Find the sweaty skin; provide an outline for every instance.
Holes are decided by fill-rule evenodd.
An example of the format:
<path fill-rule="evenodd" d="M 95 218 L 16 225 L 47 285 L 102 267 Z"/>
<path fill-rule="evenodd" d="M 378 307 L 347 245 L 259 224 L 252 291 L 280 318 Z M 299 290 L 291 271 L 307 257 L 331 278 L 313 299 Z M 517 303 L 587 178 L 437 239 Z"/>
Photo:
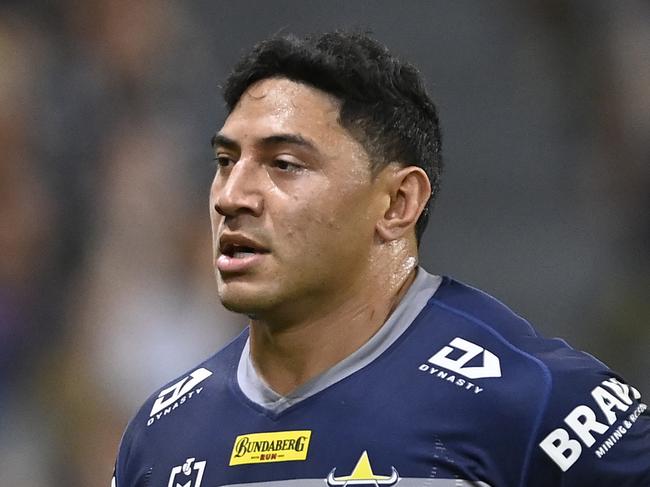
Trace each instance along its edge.
<path fill-rule="evenodd" d="M 417 247 L 413 227 L 431 191 L 426 175 L 416 167 L 392 163 L 373 177 L 367 151 L 337 122 L 341 104 L 333 97 L 317 89 L 282 78 L 271 78 L 254 83 L 244 94 L 213 141 L 217 167 L 209 198 L 218 295 L 227 308 L 250 316 L 251 355 L 259 373 L 274 391 L 284 395 L 327 369 L 358 349 L 379 329 L 413 281 L 417 266 Z M 224 256 L 219 248 L 224 239 L 243 237 L 255 243 L 258 252 L 241 259 Z"/>

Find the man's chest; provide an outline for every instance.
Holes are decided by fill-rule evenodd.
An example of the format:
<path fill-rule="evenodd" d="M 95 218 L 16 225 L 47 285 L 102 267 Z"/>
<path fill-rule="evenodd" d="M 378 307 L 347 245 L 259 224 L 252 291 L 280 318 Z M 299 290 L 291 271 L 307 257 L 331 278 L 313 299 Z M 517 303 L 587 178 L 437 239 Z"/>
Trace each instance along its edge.
<path fill-rule="evenodd" d="M 482 468 L 480 455 L 470 456 L 464 451 L 461 432 L 454 425 L 455 419 L 442 408 L 421 402 L 420 397 L 396 398 L 392 401 L 383 400 L 370 393 L 364 401 L 359 396 L 321 397 L 274 417 L 240 404 L 224 404 L 213 408 L 214 414 L 202 410 L 200 414 L 177 417 L 167 426 L 162 420 L 155 426 L 161 430 L 152 435 L 152 444 L 148 446 L 148 470 L 140 472 L 148 479 L 142 486 L 191 487 L 212 487 L 236 485 L 269 485 L 278 487 L 293 485 L 343 486 L 350 485 L 423 485 L 442 486 L 487 485 L 463 483 L 463 479 L 476 479 Z"/>

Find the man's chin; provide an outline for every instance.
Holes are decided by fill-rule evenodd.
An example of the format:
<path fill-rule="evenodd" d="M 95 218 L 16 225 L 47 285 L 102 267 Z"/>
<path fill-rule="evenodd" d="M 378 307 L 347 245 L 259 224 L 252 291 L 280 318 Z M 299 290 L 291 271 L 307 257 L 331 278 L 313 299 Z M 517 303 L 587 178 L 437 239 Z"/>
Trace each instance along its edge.
<path fill-rule="evenodd" d="M 243 302 L 239 300 L 227 300 L 221 299 L 222 305 L 228 310 L 235 313 L 247 315 L 248 317 L 257 316 L 259 312 L 259 310 L 253 308 L 250 303 Z"/>
<path fill-rule="evenodd" d="M 270 305 L 269 300 L 261 297 L 260 293 L 238 292 L 233 292 L 233 290 L 219 291 L 219 298 L 223 306 L 230 311 L 237 313 L 246 315 L 250 317 L 258 316 L 268 309 Z"/>

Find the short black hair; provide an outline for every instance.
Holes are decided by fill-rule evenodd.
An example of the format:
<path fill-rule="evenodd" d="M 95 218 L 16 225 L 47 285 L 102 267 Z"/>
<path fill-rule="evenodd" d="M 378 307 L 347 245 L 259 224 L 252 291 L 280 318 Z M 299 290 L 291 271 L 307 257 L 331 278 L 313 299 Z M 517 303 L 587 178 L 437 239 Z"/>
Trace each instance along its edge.
<path fill-rule="evenodd" d="M 392 162 L 420 167 L 426 172 L 432 188 L 431 195 L 415 226 L 418 245 L 426 227 L 434 200 L 439 190 L 442 167 L 441 136 L 436 107 L 427 93 L 418 70 L 412 65 L 396 58 L 381 44 L 363 33 L 350 33 L 337 31 L 300 39 L 291 35 L 278 35 L 259 43 L 239 61 L 225 82 L 223 93 L 228 112 L 232 111 L 247 88 L 257 81 L 268 78 L 281 77 L 310 85 L 334 96 L 341 101 L 339 122 L 364 148 L 371 158 L 373 175 Z"/>

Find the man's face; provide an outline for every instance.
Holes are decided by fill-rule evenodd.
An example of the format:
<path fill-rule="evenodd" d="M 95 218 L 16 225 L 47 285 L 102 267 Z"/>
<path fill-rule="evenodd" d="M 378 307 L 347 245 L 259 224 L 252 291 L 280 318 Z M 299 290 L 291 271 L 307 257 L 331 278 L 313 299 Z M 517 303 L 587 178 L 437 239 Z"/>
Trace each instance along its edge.
<path fill-rule="evenodd" d="M 210 192 L 210 211 L 213 235 L 214 262 L 220 299 L 228 309 L 261 318 L 275 316 L 291 319 L 336 305 L 357 287 L 371 285 L 362 281 L 369 264 L 375 233 L 375 224 L 386 198 L 371 175 L 368 155 L 363 148 L 338 122 L 340 107 L 336 99 L 317 89 L 282 78 L 272 78 L 256 82 L 245 92 L 213 141 L 217 163 L 217 170 Z"/>

